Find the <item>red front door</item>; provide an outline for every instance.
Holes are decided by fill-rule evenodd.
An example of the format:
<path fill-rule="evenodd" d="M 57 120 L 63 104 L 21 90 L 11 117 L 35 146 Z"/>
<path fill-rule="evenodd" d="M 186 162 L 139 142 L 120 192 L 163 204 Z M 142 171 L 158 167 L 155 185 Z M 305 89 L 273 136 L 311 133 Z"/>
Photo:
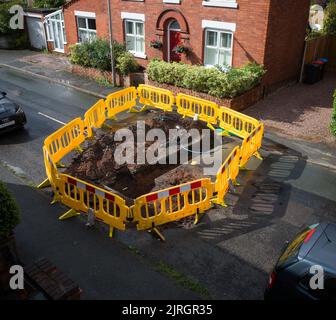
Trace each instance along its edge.
<path fill-rule="evenodd" d="M 181 54 L 174 52 L 173 50 L 177 45 L 181 44 L 181 35 L 179 31 L 175 31 L 171 30 L 169 32 L 169 59 L 170 57 L 169 61 L 172 62 L 180 62 L 181 60 Z"/>

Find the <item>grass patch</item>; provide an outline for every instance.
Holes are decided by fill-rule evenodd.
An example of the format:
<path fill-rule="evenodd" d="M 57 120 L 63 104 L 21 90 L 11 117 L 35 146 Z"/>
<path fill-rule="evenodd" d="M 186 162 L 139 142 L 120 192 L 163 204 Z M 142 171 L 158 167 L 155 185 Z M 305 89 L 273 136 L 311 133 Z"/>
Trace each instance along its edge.
<path fill-rule="evenodd" d="M 162 261 L 161 260 L 157 266 L 156 265 L 156 270 L 164 274 L 175 281 L 176 283 L 184 288 L 192 291 L 196 293 L 201 295 L 204 298 L 210 298 L 210 295 L 207 289 L 198 282 L 187 276 L 175 270 L 174 268 Z"/>

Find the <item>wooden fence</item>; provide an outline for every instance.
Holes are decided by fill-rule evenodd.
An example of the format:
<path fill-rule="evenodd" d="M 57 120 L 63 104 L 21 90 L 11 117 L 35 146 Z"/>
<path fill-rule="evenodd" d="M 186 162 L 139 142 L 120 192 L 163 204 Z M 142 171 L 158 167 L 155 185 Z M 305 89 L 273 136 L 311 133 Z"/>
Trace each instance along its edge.
<path fill-rule="evenodd" d="M 327 66 L 328 70 L 336 71 L 336 36 L 323 36 L 318 38 L 306 41 L 306 48 L 305 53 L 304 64 L 309 63 L 317 59 L 322 58 L 328 58 L 329 62 Z"/>

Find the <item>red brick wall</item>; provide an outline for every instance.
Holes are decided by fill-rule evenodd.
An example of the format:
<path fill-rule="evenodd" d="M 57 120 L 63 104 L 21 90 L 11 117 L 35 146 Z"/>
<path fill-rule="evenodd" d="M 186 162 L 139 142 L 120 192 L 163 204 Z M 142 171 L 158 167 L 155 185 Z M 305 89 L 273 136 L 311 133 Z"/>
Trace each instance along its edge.
<path fill-rule="evenodd" d="M 108 38 L 109 34 L 108 24 L 107 5 L 106 1 L 79 0 L 75 0 L 64 6 L 64 17 L 65 27 L 67 39 L 67 45 L 64 47 L 67 54 L 69 51 L 69 46 L 76 44 L 78 42 L 77 23 L 75 15 L 75 11 L 83 11 L 92 12 L 96 13 L 96 18 L 97 36 L 101 38 Z"/>
<path fill-rule="evenodd" d="M 265 61 L 264 63 L 268 71 L 264 82 L 266 86 L 275 85 L 282 82 L 290 80 L 296 80 L 299 74 L 303 57 L 304 43 L 309 14 L 310 0 L 302 0 L 298 1 L 288 0 L 271 0 L 271 4 L 267 37 Z"/>
<path fill-rule="evenodd" d="M 303 44 L 310 0 L 260 0 L 256 1 L 246 0 L 237 0 L 238 9 L 215 7 L 207 7 L 202 5 L 202 0 L 181 0 L 181 4 L 164 4 L 162 0 L 131 1 L 127 0 L 111 0 L 111 8 L 113 19 L 113 38 L 119 42 L 124 42 L 124 26 L 121 16 L 121 12 L 139 13 L 145 14 L 145 52 L 148 59 L 137 59 L 140 64 L 145 67 L 150 59 L 155 57 L 163 59 L 166 57 L 166 48 L 158 49 L 150 48 L 149 44 L 152 39 L 159 39 L 165 46 L 166 38 L 163 30 L 169 18 L 176 18 L 179 22 L 183 32 L 184 43 L 193 49 L 189 55 L 183 55 L 182 62 L 203 64 L 204 38 L 204 31 L 202 27 L 202 20 L 214 20 L 231 23 L 236 23 L 236 30 L 234 34 L 233 55 L 233 66 L 238 67 L 252 61 L 265 64 L 268 71 L 265 80 L 266 86 L 296 77 L 299 71 L 302 55 Z M 98 37 L 108 37 L 108 20 L 106 1 L 74 0 L 65 6 L 64 14 L 68 45 L 66 49 L 77 42 L 77 28 L 74 10 L 96 12 L 97 31 Z M 166 10 L 171 10 L 167 14 Z M 162 19 L 158 18 L 162 15 Z"/>

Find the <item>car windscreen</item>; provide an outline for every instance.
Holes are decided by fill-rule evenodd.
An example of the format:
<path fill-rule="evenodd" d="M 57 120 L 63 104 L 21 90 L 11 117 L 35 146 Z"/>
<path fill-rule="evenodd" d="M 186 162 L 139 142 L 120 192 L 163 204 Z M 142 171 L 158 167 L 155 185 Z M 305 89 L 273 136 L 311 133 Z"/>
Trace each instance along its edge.
<path fill-rule="evenodd" d="M 0 114 L 7 112 L 14 109 L 13 106 L 13 104 L 6 99 L 0 99 Z"/>
<path fill-rule="evenodd" d="M 286 248 L 279 259 L 278 264 L 277 262 L 277 267 L 282 269 L 291 264 L 297 261 L 299 252 L 302 245 L 307 237 L 311 231 L 311 227 L 308 227 L 298 234 L 296 237 Z"/>

